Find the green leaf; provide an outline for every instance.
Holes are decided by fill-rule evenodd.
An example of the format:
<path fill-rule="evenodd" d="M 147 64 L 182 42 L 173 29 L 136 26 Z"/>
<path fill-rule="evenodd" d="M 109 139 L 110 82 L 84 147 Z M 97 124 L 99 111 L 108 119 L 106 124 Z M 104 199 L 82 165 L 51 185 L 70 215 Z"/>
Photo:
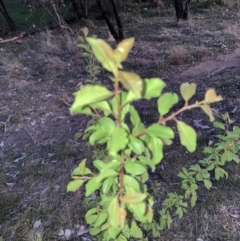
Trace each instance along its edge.
<path fill-rule="evenodd" d="M 236 126 L 233 127 L 233 132 L 239 134 L 240 136 L 240 127 Z"/>
<path fill-rule="evenodd" d="M 83 52 L 85 53 L 82 53 L 81 57 L 88 58 L 92 57 L 91 56 L 91 54 L 87 52 Z"/>
<path fill-rule="evenodd" d="M 182 207 L 178 207 L 176 211 L 177 216 L 178 214 L 179 219 L 181 219 L 182 218 L 184 213 Z"/>
<path fill-rule="evenodd" d="M 141 121 L 138 113 L 134 107 L 132 105 L 129 110 L 131 123 L 135 126 L 139 125 Z"/>
<path fill-rule="evenodd" d="M 150 157 L 143 156 L 139 156 L 138 158 L 140 162 L 144 164 L 145 165 L 150 167 L 152 172 L 156 171 L 155 170 L 155 166 L 154 162 L 155 160 L 152 161 Z M 159 159 L 158 160 L 159 162 Z"/>
<path fill-rule="evenodd" d="M 94 132 L 90 135 L 89 142 L 91 145 L 95 145 L 95 143 L 104 138 L 107 136 L 108 136 L 108 130 L 104 128 L 98 128 L 100 129 Z"/>
<path fill-rule="evenodd" d="M 197 173 L 196 176 L 196 180 L 198 181 L 202 181 L 203 180 L 203 176 L 202 173 Z"/>
<path fill-rule="evenodd" d="M 114 197 L 110 196 L 109 196 L 102 194 L 101 196 L 101 200 L 99 201 L 99 205 L 102 206 L 103 209 L 106 210 L 107 210 L 110 204 Z"/>
<path fill-rule="evenodd" d="M 90 235 L 94 236 L 100 233 L 101 231 L 101 229 L 99 228 L 91 228 L 89 232 L 90 234 Z"/>
<path fill-rule="evenodd" d="M 125 100 L 127 99 L 127 93 L 123 91 L 123 92 L 120 93 L 120 104 L 122 108 L 122 112 L 124 113 L 121 113 L 121 120 L 125 118 L 123 117 L 127 114 L 125 113 L 128 112 L 130 105 L 126 104 L 129 102 Z M 119 97 L 115 96 L 110 100 L 110 102 L 112 107 L 112 111 L 116 116 L 118 113 Z"/>
<path fill-rule="evenodd" d="M 74 139 L 74 140 L 78 140 L 83 134 L 84 133 L 78 132 L 76 134 L 75 132 Z"/>
<path fill-rule="evenodd" d="M 145 89 L 143 95 L 144 98 L 149 100 L 150 99 L 160 96 L 163 89 L 166 85 L 161 79 L 157 78 L 153 78 L 149 79 L 144 79 Z"/>
<path fill-rule="evenodd" d="M 88 210 L 85 216 L 85 218 L 86 218 L 91 215 L 97 213 L 98 209 L 97 208 L 93 208 L 89 210 Z"/>
<path fill-rule="evenodd" d="M 100 126 L 96 124 L 93 122 L 91 122 L 85 130 L 85 134 L 86 133 L 90 131 L 95 131 L 101 128 L 100 127 Z"/>
<path fill-rule="evenodd" d="M 143 82 L 140 76 L 135 73 L 131 72 L 123 71 L 119 71 L 118 74 L 118 78 L 124 87 L 124 88 L 128 90 L 132 90 L 136 95 L 140 97 L 142 95 L 143 87 Z"/>
<path fill-rule="evenodd" d="M 154 137 L 152 137 L 150 142 L 149 144 L 149 148 L 152 153 L 153 157 L 152 162 L 153 160 L 154 165 L 158 164 L 163 158 L 163 144 L 161 140 L 161 139 Z"/>
<path fill-rule="evenodd" d="M 158 111 L 160 114 L 162 116 L 168 113 L 169 111 L 173 106 L 175 104 L 178 102 L 178 98 L 177 94 L 173 93 L 165 93 L 163 94 L 159 97 L 157 102 L 158 106 Z"/>
<path fill-rule="evenodd" d="M 185 102 L 189 102 L 187 101 L 192 98 L 196 91 L 196 84 L 194 83 L 184 83 L 182 84 L 181 84 L 180 88 L 180 92 L 182 96 L 185 101 Z"/>
<path fill-rule="evenodd" d="M 142 174 L 140 178 L 142 179 L 140 179 L 142 183 L 144 183 L 149 180 L 149 176 L 148 172 L 144 172 L 146 173 Z"/>
<path fill-rule="evenodd" d="M 120 234 L 118 237 L 117 241 L 128 241 L 128 240 L 124 235 Z M 1 241 L 1 240 L 0 239 L 0 241 Z"/>
<path fill-rule="evenodd" d="M 96 219 L 97 221 L 98 215 L 89 215 L 85 218 L 87 223 L 87 224 L 91 224 L 95 223 Z"/>
<path fill-rule="evenodd" d="M 186 147 L 189 152 L 194 152 L 196 149 L 197 140 L 197 136 L 195 130 L 190 126 L 189 126 L 185 123 L 181 121 L 177 121 L 177 128 L 179 132 L 181 144 Z"/>
<path fill-rule="evenodd" d="M 115 128 L 116 126 L 115 122 L 110 118 L 108 117 L 101 117 L 103 118 L 99 119 L 98 123 L 103 127 L 105 127 L 105 128 L 110 130 Z"/>
<path fill-rule="evenodd" d="M 123 178 L 124 182 L 124 185 L 129 185 L 127 186 L 134 188 L 138 193 L 140 190 L 140 185 L 138 181 L 133 177 L 128 175 L 124 175 L 124 180 Z"/>
<path fill-rule="evenodd" d="M 141 132 L 145 129 L 145 127 L 143 123 L 139 123 L 139 125 L 135 126 L 134 127 L 132 131 L 132 134 L 135 135 L 139 134 Z"/>
<path fill-rule="evenodd" d="M 92 171 L 88 168 L 86 167 L 83 174 L 85 175 L 92 174 Z"/>
<path fill-rule="evenodd" d="M 83 37 L 82 36 L 78 36 L 78 41 L 84 43 L 85 42 Z"/>
<path fill-rule="evenodd" d="M 129 111 L 130 106 L 131 105 L 127 104 L 125 105 L 124 105 L 121 111 L 121 120 L 124 120 L 126 115 Z"/>
<path fill-rule="evenodd" d="M 79 165 L 78 167 L 74 169 L 71 175 L 76 175 L 74 176 L 78 175 L 82 175 L 80 171 Z"/>
<path fill-rule="evenodd" d="M 87 197 L 90 196 L 90 195 L 101 187 L 101 183 L 97 181 L 97 177 L 95 177 L 93 178 L 87 182 L 86 187 L 86 195 Z"/>
<path fill-rule="evenodd" d="M 190 200 L 191 206 L 192 207 L 194 207 L 196 204 L 197 198 L 197 194 L 195 193 L 193 194 L 192 195 Z"/>
<path fill-rule="evenodd" d="M 130 51 L 132 48 L 134 44 L 134 38 L 128 38 L 126 39 L 125 39 L 118 44 L 116 49 L 114 51 L 114 57 L 117 62 L 118 63 L 120 64 L 121 62 L 126 60 Z"/>
<path fill-rule="evenodd" d="M 128 203 L 129 204 L 136 204 L 140 203 L 146 199 L 148 195 L 147 193 L 132 193 L 125 195 L 123 198 L 124 202 Z"/>
<path fill-rule="evenodd" d="M 114 178 L 110 177 L 108 178 L 106 178 L 103 183 L 102 186 L 102 190 L 104 194 L 107 194 L 112 186 L 113 184 Z"/>
<path fill-rule="evenodd" d="M 214 163 L 211 163 L 210 165 L 206 167 L 206 171 L 207 169 L 209 171 L 214 169 L 215 167 Z"/>
<path fill-rule="evenodd" d="M 89 52 L 88 46 L 86 44 L 82 43 L 80 44 L 79 44 L 76 46 L 83 49 L 87 52 Z"/>
<path fill-rule="evenodd" d="M 96 180 L 98 181 L 96 182 L 101 182 L 105 179 L 109 177 L 114 177 L 118 175 L 119 174 L 115 171 L 111 169 L 108 169 L 100 173 Z"/>
<path fill-rule="evenodd" d="M 87 158 L 83 159 L 79 165 L 80 173 L 80 175 L 83 175 L 85 170 L 86 164 L 86 160 L 88 159 L 85 159 Z"/>
<path fill-rule="evenodd" d="M 78 108 L 74 110 L 75 111 L 71 113 L 74 114 L 80 114 L 89 115 L 93 115 L 92 110 L 88 107 L 84 106 L 86 107 L 79 106 Z M 71 107 L 69 110 L 71 111 Z"/>
<path fill-rule="evenodd" d="M 113 198 L 108 208 L 109 221 L 112 226 L 117 228 L 119 225 L 119 216 L 118 218 L 119 210 L 119 205 L 118 198 L 116 197 L 114 198 Z"/>
<path fill-rule="evenodd" d="M 173 221 L 169 213 L 169 211 L 167 211 L 164 209 L 158 213 L 160 213 L 160 227 L 159 225 L 160 230 L 162 230 L 168 226 L 168 229 Z"/>
<path fill-rule="evenodd" d="M 180 172 L 176 175 L 179 177 L 183 179 L 187 178 L 187 176 L 182 172 Z"/>
<path fill-rule="evenodd" d="M 112 226 L 114 227 L 109 228 L 108 231 L 110 237 L 114 240 L 116 240 L 117 237 L 121 230 L 120 228 L 116 227 Z M 109 238 L 108 240 L 110 240 Z"/>
<path fill-rule="evenodd" d="M 216 167 L 215 170 L 215 176 L 216 180 L 220 180 L 219 179 L 224 177 L 225 175 L 227 179 L 228 176 L 228 173 L 223 169 L 219 167 Z"/>
<path fill-rule="evenodd" d="M 147 205 L 146 217 L 148 222 L 151 223 L 153 218 L 153 211 L 150 205 Z"/>
<path fill-rule="evenodd" d="M 120 161 L 114 160 L 112 160 L 112 161 L 108 163 L 103 167 L 102 168 L 100 171 L 103 172 L 109 169 L 117 170 L 115 169 L 120 166 Z"/>
<path fill-rule="evenodd" d="M 126 101 L 127 103 L 131 103 L 133 101 L 141 99 L 141 95 L 138 94 L 140 93 L 137 93 L 131 90 L 129 90 L 127 96 Z"/>
<path fill-rule="evenodd" d="M 96 109 L 103 111 L 105 116 L 109 116 L 107 115 L 111 114 L 111 109 L 109 103 L 106 101 L 99 101 L 101 102 L 97 102 L 95 103 L 90 105 L 91 108 Z"/>
<path fill-rule="evenodd" d="M 85 180 L 73 180 L 75 181 L 71 181 L 67 186 L 67 192 L 71 192 L 69 191 L 74 192 L 77 190 L 83 185 L 84 181 Z"/>
<path fill-rule="evenodd" d="M 136 222 L 133 220 L 131 223 L 131 233 L 132 237 L 137 238 L 142 238 L 143 236 L 141 229 L 137 226 Z"/>
<path fill-rule="evenodd" d="M 106 166 L 106 163 L 100 160 L 94 160 L 93 163 L 93 165 L 97 168 L 99 172 Z"/>
<path fill-rule="evenodd" d="M 111 227 L 110 223 L 106 222 L 108 223 L 106 223 L 101 226 L 101 230 L 103 231 L 110 228 Z"/>
<path fill-rule="evenodd" d="M 145 147 L 143 142 L 141 142 L 143 141 L 137 138 L 132 135 L 129 136 L 129 141 L 128 145 L 131 150 L 135 153 L 139 155 L 140 154 L 143 152 Z"/>
<path fill-rule="evenodd" d="M 212 182 L 210 180 L 204 179 L 203 181 L 206 188 L 209 189 L 212 187 Z"/>
<path fill-rule="evenodd" d="M 126 162 L 125 167 L 126 172 L 127 172 L 135 176 L 138 175 L 140 175 L 146 172 L 147 170 L 147 168 L 140 164 L 135 162 Z"/>
<path fill-rule="evenodd" d="M 116 127 L 111 133 L 111 135 L 108 141 L 107 146 L 108 150 L 110 155 L 115 156 L 119 151 L 124 149 L 126 146 L 128 142 L 127 133 L 125 129 L 120 127 Z"/>
<path fill-rule="evenodd" d="M 113 95 L 113 93 L 106 88 L 106 87 L 94 85 L 87 85 L 83 87 L 82 88 L 82 89 L 74 93 L 75 99 L 70 109 L 71 113 L 77 113 L 80 108 L 81 111 L 83 107 L 90 104 L 101 101 L 105 100 Z"/>
<path fill-rule="evenodd" d="M 225 130 L 225 127 L 223 123 L 215 121 L 214 123 L 213 121 L 213 126 L 216 128 L 220 129 Z"/>
<path fill-rule="evenodd" d="M 114 54 L 113 50 L 110 45 L 103 40 L 102 39 L 98 39 L 87 37 L 89 38 L 86 38 L 88 43 L 89 43 L 95 56 L 98 61 L 99 62 L 100 62 L 104 69 L 108 70 L 109 72 L 116 73 L 118 67 L 114 59 Z"/>
<path fill-rule="evenodd" d="M 152 137 L 158 137 L 163 139 L 168 138 L 166 139 L 170 139 L 174 138 L 174 134 L 173 130 L 169 127 L 161 125 L 156 124 L 152 124 L 147 130 L 147 134 L 151 136 Z"/>
<path fill-rule="evenodd" d="M 128 204 L 129 209 L 130 209 L 133 214 L 134 218 L 138 221 L 139 221 L 143 223 L 147 222 L 147 218 L 145 212 L 146 214 L 146 204 L 145 202 L 141 202 L 137 204 Z"/>
<path fill-rule="evenodd" d="M 102 212 L 98 217 L 96 221 L 93 226 L 96 228 L 100 226 L 104 223 L 106 222 L 104 221 L 106 221 L 108 217 L 108 213 L 104 212 Z"/>
<path fill-rule="evenodd" d="M 118 112 L 118 104 L 117 97 L 115 96 L 109 101 L 110 103 L 112 108 L 112 112 L 117 116 Z"/>
<path fill-rule="evenodd" d="M 209 154 L 213 153 L 213 149 L 210 147 L 204 147 L 203 153 L 208 153 Z"/>

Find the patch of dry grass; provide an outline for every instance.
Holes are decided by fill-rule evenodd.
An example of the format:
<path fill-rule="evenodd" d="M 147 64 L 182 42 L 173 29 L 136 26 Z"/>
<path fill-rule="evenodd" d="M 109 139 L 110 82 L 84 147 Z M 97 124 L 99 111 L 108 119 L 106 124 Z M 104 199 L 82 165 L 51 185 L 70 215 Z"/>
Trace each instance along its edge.
<path fill-rule="evenodd" d="M 18 76 L 23 68 L 24 68 L 22 64 L 19 60 L 20 59 L 14 58 L 10 54 L 6 53 L 1 53 L 1 57 L 0 62 L 3 66 L 5 71 L 6 76 L 10 79 L 9 80 L 13 77 Z"/>
<path fill-rule="evenodd" d="M 211 53 L 208 48 L 207 48 L 204 46 L 198 46 L 200 47 L 195 47 L 192 52 L 191 55 L 193 56 L 194 60 L 198 61 L 202 61 L 205 57 L 207 57 L 211 55 Z"/>
<path fill-rule="evenodd" d="M 59 70 L 63 70 L 67 68 L 68 67 L 68 63 L 62 60 L 57 56 L 47 56 L 49 57 L 45 58 L 47 63 L 48 63 L 48 68 L 50 69 L 54 68 L 52 69 Z"/>
<path fill-rule="evenodd" d="M 228 25 L 224 30 L 224 34 L 229 35 L 233 37 L 234 37 L 234 38 L 239 40 L 240 38 L 240 33 L 239 26 L 235 25 Z"/>
<path fill-rule="evenodd" d="M 189 52 L 184 46 L 180 45 L 178 45 L 171 47 L 168 51 L 168 60 L 171 64 L 175 65 L 179 65 L 189 63 L 191 59 L 190 53 Z"/>
<path fill-rule="evenodd" d="M 42 52 L 45 53 L 57 54 L 61 53 L 61 45 L 59 44 L 59 40 L 60 38 L 52 33 L 52 31 L 48 30 L 46 30 L 40 34 L 40 44 Z"/>

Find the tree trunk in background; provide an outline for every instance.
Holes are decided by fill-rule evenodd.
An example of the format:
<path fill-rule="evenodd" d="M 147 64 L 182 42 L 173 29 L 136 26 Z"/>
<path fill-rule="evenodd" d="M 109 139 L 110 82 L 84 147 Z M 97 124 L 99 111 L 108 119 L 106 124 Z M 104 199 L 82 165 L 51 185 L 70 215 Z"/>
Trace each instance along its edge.
<path fill-rule="evenodd" d="M 179 21 L 180 19 L 187 20 L 188 20 L 189 16 L 189 5 L 191 0 L 174 0 L 174 3 L 176 12 L 177 20 Z"/>
<path fill-rule="evenodd" d="M 83 12 L 84 17 L 86 17 L 87 19 L 88 15 L 88 10 L 86 0 L 80 0 L 80 2 Z"/>
<path fill-rule="evenodd" d="M 81 20 L 82 16 L 83 17 L 87 18 L 88 14 L 88 12 L 86 0 L 70 0 L 74 11 L 75 15 L 78 20 Z"/>
<path fill-rule="evenodd" d="M 115 18 L 117 25 L 118 31 L 118 35 L 121 42 L 125 37 L 124 38 L 123 28 L 120 17 L 119 16 L 115 1 L 116 0 L 110 0 L 110 2 L 112 5 Z"/>
<path fill-rule="evenodd" d="M 81 20 L 82 16 L 82 12 L 80 8 L 81 7 L 77 2 L 76 0 L 71 0 L 72 7 L 76 17 L 78 20 Z"/>
<path fill-rule="evenodd" d="M 7 11 L 4 3 L 3 0 L 0 0 L 0 11 L 4 17 L 8 24 L 11 30 L 15 30 L 16 28 L 14 23 Z"/>
<path fill-rule="evenodd" d="M 123 36 L 122 29 L 123 29 L 119 18 L 117 10 L 116 9 L 116 5 L 113 5 L 111 0 L 110 0 L 113 7 L 114 13 L 117 23 L 119 20 L 120 24 L 120 27 L 118 24 L 119 35 L 116 31 L 107 14 L 104 8 L 103 8 L 101 0 L 96 0 L 98 7 L 99 10 L 107 25 L 109 29 L 111 34 L 116 41 L 117 42 L 119 42 L 123 40 L 124 38 L 124 34 Z M 115 14 L 115 12 L 116 10 L 117 14 Z M 114 11 L 114 7 L 115 9 Z M 115 16 L 117 15 L 117 17 Z"/>

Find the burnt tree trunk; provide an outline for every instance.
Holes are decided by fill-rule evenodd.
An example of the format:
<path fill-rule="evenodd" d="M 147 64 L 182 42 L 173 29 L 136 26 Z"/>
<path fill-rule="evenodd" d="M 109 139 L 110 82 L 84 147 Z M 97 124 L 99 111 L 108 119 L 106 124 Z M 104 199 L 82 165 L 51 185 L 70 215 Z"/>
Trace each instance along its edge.
<path fill-rule="evenodd" d="M 120 17 L 119 16 L 115 1 L 116 0 L 110 0 L 110 2 L 112 5 L 115 18 L 117 24 L 119 39 L 120 37 L 120 41 L 124 39 L 125 37 L 124 38 L 123 28 Z"/>
<path fill-rule="evenodd" d="M 15 30 L 16 28 L 14 23 L 7 11 L 4 3 L 3 0 L 0 0 L 0 11 L 7 22 L 11 30 Z"/>
<path fill-rule="evenodd" d="M 87 18 L 88 13 L 87 12 L 87 7 L 86 0 L 70 0 L 72 5 L 73 10 L 77 19 L 79 20 L 83 17 Z"/>
<path fill-rule="evenodd" d="M 115 0 L 110 0 L 110 2 L 113 8 L 115 20 L 116 20 L 118 29 L 118 34 L 114 27 L 109 18 L 104 8 L 103 8 L 101 0 L 96 0 L 98 7 L 99 10 L 107 25 L 111 34 L 116 41 L 117 42 L 119 42 L 123 40 L 124 38 L 123 29 L 120 18 L 119 17 L 115 2 L 113 1 Z"/>
<path fill-rule="evenodd" d="M 86 0 L 80 0 L 80 4 L 82 9 L 83 15 L 86 19 L 88 16 L 88 10 Z"/>
<path fill-rule="evenodd" d="M 78 20 L 81 20 L 82 16 L 81 10 L 79 4 L 75 1 L 77 0 L 71 0 L 72 7 L 76 17 Z"/>
<path fill-rule="evenodd" d="M 174 0 L 174 3 L 176 12 L 177 20 L 179 21 L 180 19 L 187 20 L 188 20 L 189 16 L 189 5 L 191 0 Z"/>

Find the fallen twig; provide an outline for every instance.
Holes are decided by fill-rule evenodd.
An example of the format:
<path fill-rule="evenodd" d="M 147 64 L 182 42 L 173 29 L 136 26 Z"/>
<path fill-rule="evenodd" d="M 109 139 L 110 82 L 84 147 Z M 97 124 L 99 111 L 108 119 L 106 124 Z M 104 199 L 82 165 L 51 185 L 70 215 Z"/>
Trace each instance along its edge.
<path fill-rule="evenodd" d="M 33 35 L 40 32 L 45 31 L 49 29 L 53 29 L 57 27 L 59 27 L 59 25 L 52 25 L 54 26 L 46 27 L 43 29 L 38 29 L 28 33 L 23 33 L 19 35 L 12 38 L 7 39 L 3 40 L 0 41 L 0 44 L 2 44 L 13 41 L 26 37 Z"/>
<path fill-rule="evenodd" d="M 12 115 L 10 115 L 5 122 L 4 127 L 5 127 L 4 130 L 6 134 L 7 131 L 7 124 L 9 121 Z"/>

